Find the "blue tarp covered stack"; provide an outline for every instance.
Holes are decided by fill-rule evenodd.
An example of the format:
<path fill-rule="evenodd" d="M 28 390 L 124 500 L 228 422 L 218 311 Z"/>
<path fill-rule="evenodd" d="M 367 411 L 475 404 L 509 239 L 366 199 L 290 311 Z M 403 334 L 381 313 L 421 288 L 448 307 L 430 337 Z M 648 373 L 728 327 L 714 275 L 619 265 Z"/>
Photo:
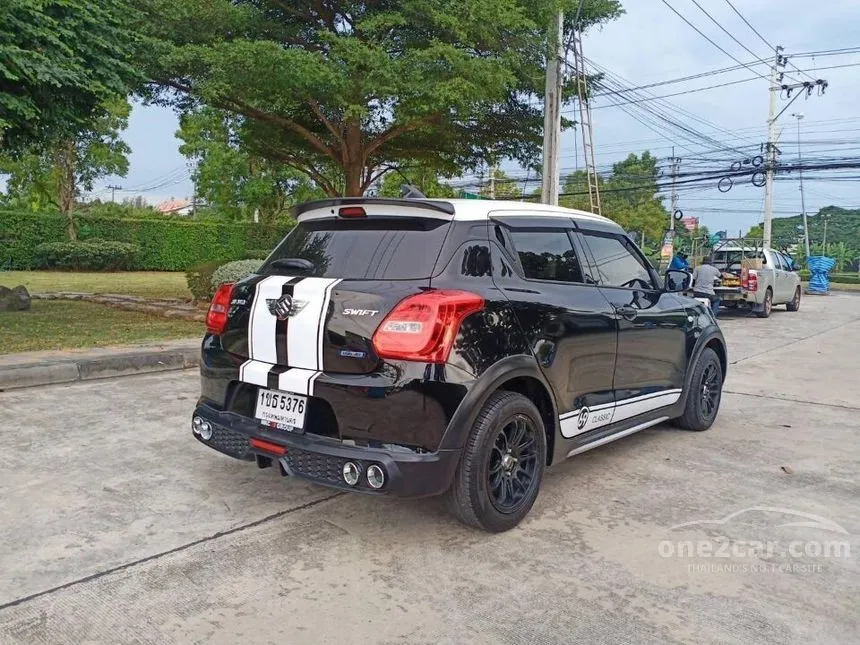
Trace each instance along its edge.
<path fill-rule="evenodd" d="M 830 289 L 829 279 L 827 274 L 832 270 L 836 263 L 834 258 L 823 256 L 811 256 L 808 260 L 808 266 L 810 273 L 809 285 L 807 289 L 807 293 L 825 295 L 829 293 Z"/>

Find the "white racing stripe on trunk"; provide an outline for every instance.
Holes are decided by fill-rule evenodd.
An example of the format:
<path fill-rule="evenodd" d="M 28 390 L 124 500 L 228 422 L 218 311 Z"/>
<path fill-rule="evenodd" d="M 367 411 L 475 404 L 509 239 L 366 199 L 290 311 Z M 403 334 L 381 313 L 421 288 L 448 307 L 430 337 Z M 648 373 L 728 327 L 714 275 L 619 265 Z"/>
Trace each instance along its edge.
<path fill-rule="evenodd" d="M 321 373 L 314 370 L 308 370 L 297 368 L 293 368 L 279 375 L 278 389 L 289 392 L 311 396 L 313 395 L 313 385 L 316 379 Z"/>
<path fill-rule="evenodd" d="M 244 362 L 240 368 L 240 380 L 244 382 L 266 387 L 268 380 L 268 374 L 273 365 L 268 363 L 252 360 Z"/>
<path fill-rule="evenodd" d="M 256 361 L 262 361 L 273 364 L 277 363 L 276 332 L 277 318 L 269 311 L 267 301 L 271 299 L 277 300 L 282 294 L 283 285 L 293 277 L 287 276 L 270 276 L 260 281 L 256 286 L 255 296 L 248 329 L 248 339 L 249 357 Z"/>
<path fill-rule="evenodd" d="M 304 370 L 322 370 L 322 354 L 323 330 L 330 300 L 331 289 L 341 280 L 320 278 L 306 278 L 294 285 L 293 298 L 299 310 L 288 319 L 287 351 L 290 368 L 300 368 Z"/>

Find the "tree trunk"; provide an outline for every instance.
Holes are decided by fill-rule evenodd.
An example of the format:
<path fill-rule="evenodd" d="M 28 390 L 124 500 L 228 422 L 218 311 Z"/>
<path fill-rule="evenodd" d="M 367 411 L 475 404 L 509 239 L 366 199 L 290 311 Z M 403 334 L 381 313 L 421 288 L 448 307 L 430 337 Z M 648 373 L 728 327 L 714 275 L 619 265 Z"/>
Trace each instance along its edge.
<path fill-rule="evenodd" d="M 343 161 L 343 168 L 345 183 L 345 197 L 362 197 L 364 189 L 362 183 L 365 160 L 362 145 L 361 123 L 357 120 L 353 119 L 347 123 L 345 141 L 345 157 Z"/>
<path fill-rule="evenodd" d="M 75 241 L 77 237 L 73 211 L 74 211 L 76 187 L 75 174 L 76 150 L 74 139 L 61 143 L 55 156 L 55 173 L 57 194 L 61 212 L 67 217 L 67 235 L 71 241 Z"/>

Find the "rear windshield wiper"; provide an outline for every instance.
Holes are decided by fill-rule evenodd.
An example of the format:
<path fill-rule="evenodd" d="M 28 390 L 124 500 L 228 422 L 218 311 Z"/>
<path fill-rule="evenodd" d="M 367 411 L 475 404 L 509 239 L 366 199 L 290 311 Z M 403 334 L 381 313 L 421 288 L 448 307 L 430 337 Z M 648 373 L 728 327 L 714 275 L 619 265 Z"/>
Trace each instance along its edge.
<path fill-rule="evenodd" d="M 311 261 L 300 258 L 282 258 L 271 261 L 269 264 L 269 268 L 295 270 L 307 273 L 311 272 L 315 269 L 315 265 Z"/>

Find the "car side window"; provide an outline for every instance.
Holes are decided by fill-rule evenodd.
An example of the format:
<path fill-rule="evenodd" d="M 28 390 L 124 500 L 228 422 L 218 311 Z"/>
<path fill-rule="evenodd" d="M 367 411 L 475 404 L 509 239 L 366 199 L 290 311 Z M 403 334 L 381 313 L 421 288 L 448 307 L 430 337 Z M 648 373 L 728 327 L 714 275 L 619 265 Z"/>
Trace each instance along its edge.
<path fill-rule="evenodd" d="M 785 269 L 784 261 L 780 253 L 773 253 L 774 262 L 775 264 L 774 268 L 781 270 Z"/>
<path fill-rule="evenodd" d="M 565 230 L 543 230 L 511 229 L 510 233 L 526 279 L 546 280 L 577 283 L 583 283 L 582 268 L 569 236 Z"/>
<path fill-rule="evenodd" d="M 605 286 L 645 289 L 653 289 L 654 285 L 649 271 L 639 256 L 629 247 L 630 242 L 620 236 L 599 234 L 588 232 L 583 232 L 583 237 L 592 253 L 601 284 Z"/>

